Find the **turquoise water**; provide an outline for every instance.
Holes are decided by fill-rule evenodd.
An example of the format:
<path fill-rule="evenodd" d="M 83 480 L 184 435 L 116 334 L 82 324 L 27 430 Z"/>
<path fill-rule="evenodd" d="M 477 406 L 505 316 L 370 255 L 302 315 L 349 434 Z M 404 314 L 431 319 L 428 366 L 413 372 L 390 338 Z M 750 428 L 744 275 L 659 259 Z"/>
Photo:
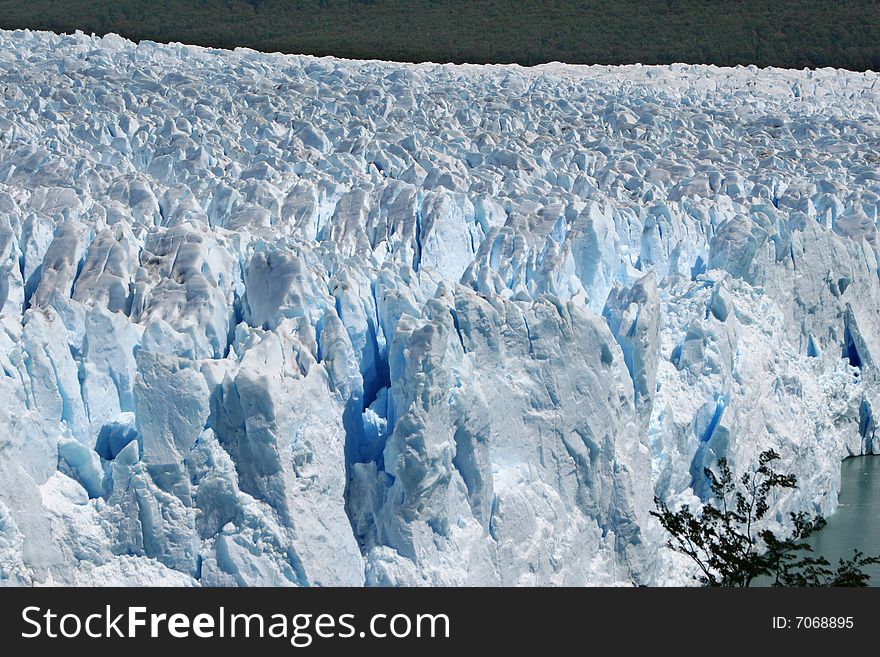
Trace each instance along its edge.
<path fill-rule="evenodd" d="M 855 547 L 868 555 L 880 555 L 880 456 L 864 456 L 845 459 L 841 465 L 842 476 L 838 508 L 826 518 L 828 524 L 822 531 L 810 537 L 809 541 L 815 554 L 824 556 L 836 567 L 839 557 L 851 557 Z M 880 564 L 864 569 L 872 575 L 871 586 L 880 586 Z"/>

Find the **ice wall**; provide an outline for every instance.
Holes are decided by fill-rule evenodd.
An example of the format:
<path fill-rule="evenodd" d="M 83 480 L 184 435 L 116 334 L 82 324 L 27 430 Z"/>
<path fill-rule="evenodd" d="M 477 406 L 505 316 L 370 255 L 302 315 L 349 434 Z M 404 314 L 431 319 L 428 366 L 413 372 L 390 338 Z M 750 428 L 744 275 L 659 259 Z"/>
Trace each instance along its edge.
<path fill-rule="evenodd" d="M 741 472 L 768 446 L 778 450 L 801 488 L 775 501 L 778 521 L 791 509 L 829 512 L 835 503 L 842 457 L 880 450 L 875 437 L 880 339 L 877 221 L 880 208 L 880 84 L 876 73 L 741 68 L 409 65 L 274 55 L 26 32 L 0 32 L 0 579 L 3 583 L 269 585 L 490 585 L 670 584 L 687 581 L 687 568 L 666 552 L 663 533 L 649 515 L 655 494 L 671 502 L 696 502 L 707 493 L 702 468 L 723 455 Z"/>

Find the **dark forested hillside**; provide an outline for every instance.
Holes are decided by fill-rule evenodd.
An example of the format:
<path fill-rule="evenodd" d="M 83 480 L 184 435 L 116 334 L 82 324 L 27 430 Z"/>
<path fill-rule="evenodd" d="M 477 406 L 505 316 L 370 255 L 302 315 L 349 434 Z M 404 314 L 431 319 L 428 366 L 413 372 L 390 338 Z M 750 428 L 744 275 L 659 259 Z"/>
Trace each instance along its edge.
<path fill-rule="evenodd" d="M 854 69 L 880 69 L 880 0 L 582 0 L 578 1 L 466 0 L 0 0 L 0 27 L 95 32 L 115 32 L 136 40 L 177 41 L 222 47 L 245 46 L 261 50 L 412 61 L 511 62 L 530 64 L 556 60 L 577 63 L 666 63 L 673 62 L 774 65 L 794 68 L 833 66 Z"/>

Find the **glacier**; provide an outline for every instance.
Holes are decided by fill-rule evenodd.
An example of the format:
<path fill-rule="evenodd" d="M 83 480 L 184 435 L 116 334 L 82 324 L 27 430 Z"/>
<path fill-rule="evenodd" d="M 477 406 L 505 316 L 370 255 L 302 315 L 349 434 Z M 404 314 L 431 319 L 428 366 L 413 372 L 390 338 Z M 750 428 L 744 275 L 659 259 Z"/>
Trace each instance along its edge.
<path fill-rule="evenodd" d="M 880 340 L 880 78 L 877 73 L 689 66 L 461 66 L 339 60 L 39 32 L 4 31 L 0 41 L 0 582 L 13 585 L 327 586 L 670 585 L 692 582 L 690 566 L 670 551 L 651 512 L 655 495 L 671 504 L 700 504 L 708 494 L 703 469 L 724 456 L 740 474 L 768 447 L 776 449 L 800 486 L 776 498 L 768 522 L 784 526 L 789 510 L 828 513 L 836 506 L 841 458 L 877 452 Z"/>

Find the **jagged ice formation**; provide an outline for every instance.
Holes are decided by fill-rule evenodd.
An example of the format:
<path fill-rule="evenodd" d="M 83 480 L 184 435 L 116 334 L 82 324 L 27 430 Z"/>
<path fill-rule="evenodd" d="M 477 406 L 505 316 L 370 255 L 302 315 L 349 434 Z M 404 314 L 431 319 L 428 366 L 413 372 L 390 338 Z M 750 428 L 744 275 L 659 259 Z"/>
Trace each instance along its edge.
<path fill-rule="evenodd" d="M 689 569 L 664 548 L 665 537 L 650 516 L 654 493 L 671 503 L 698 504 L 707 494 L 703 468 L 724 455 L 741 472 L 768 446 L 778 450 L 801 487 L 775 502 L 773 522 L 783 522 L 788 510 L 831 511 L 835 503 L 842 457 L 880 451 L 876 434 L 880 340 L 877 220 L 880 209 L 880 82 L 876 73 L 699 67 L 454 66 L 342 61 L 43 33 L 0 32 L 0 581 L 13 584 L 336 585 L 502 585 L 669 584 L 687 581 Z"/>

